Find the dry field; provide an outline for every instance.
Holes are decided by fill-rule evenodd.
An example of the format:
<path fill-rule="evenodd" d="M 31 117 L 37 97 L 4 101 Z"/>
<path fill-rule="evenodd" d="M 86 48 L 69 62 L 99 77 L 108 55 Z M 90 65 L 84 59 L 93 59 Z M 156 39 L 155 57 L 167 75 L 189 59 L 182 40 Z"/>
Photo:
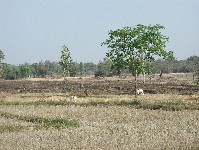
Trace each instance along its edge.
<path fill-rule="evenodd" d="M 195 149 L 199 148 L 199 95 L 182 95 L 160 94 L 147 94 L 136 99 L 134 97 L 126 95 L 102 95 L 77 98 L 73 103 L 67 95 L 60 93 L 43 93 L 15 94 L 1 93 L 0 118 L 0 149 L 86 149 Z M 58 119 L 68 120 L 73 122 L 66 125 Z M 54 120 L 58 121 L 51 124 L 46 124 L 44 120 Z"/>
<path fill-rule="evenodd" d="M 137 98 L 128 94 L 120 94 L 125 92 L 132 84 L 126 79 L 119 81 L 116 79 L 92 79 L 92 81 L 85 79 L 84 84 L 90 91 L 88 96 L 79 94 L 76 100 L 70 100 L 70 95 L 74 93 L 79 84 L 83 82 L 76 78 L 74 82 L 70 81 L 70 84 L 75 88 L 67 92 L 63 92 L 64 86 L 61 81 L 19 81 L 13 82 L 0 81 L 0 149 L 4 150 L 39 149 L 53 149 L 57 150 L 62 149 L 120 149 L 141 150 L 145 149 L 149 150 L 156 149 L 189 149 L 194 150 L 199 149 L 199 88 L 191 84 L 191 77 L 181 78 L 177 81 L 175 76 L 167 77 L 177 83 L 169 84 L 150 84 L 145 87 L 146 94 Z M 150 92 L 154 90 L 158 90 L 155 95 Z M 38 91 L 39 87 L 46 89 L 43 91 Z M 103 92 L 103 89 L 113 91 L 111 92 Z M 92 83 L 92 87 L 87 86 Z M 92 91 L 93 88 L 98 91 Z M 21 87 L 25 87 L 24 91 Z"/>

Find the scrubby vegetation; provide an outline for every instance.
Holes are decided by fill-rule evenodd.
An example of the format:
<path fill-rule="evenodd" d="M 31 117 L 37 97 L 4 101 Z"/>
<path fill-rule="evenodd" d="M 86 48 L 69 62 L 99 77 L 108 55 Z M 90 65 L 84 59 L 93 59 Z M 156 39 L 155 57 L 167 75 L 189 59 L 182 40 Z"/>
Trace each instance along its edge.
<path fill-rule="evenodd" d="M 27 122 L 30 122 L 35 124 L 39 124 L 41 128 L 42 127 L 48 128 L 53 127 L 58 129 L 60 128 L 64 128 L 72 126 L 78 126 L 78 122 L 74 120 L 69 120 L 61 118 L 57 118 L 53 119 L 45 118 L 34 116 L 24 116 L 16 115 L 11 113 L 5 112 L 0 112 L 0 116 L 3 117 L 10 119 L 15 119 Z"/>
<path fill-rule="evenodd" d="M 59 63 L 58 62 L 44 61 L 40 61 L 42 62 L 31 64 L 26 63 L 18 66 L 17 66 L 6 64 L 1 64 L 0 62 L 0 68 L 1 72 L 0 76 L 4 79 L 14 79 L 32 77 L 42 77 L 59 78 L 63 76 L 63 72 Z M 199 57 L 197 56 L 192 56 L 185 60 L 175 60 L 171 61 L 163 60 L 157 60 L 153 62 L 148 64 L 150 66 L 147 66 L 146 70 L 146 74 L 151 74 L 160 73 L 161 70 L 163 73 L 193 73 L 193 77 L 195 81 L 198 74 L 199 62 Z M 71 66 L 70 73 L 73 76 L 85 76 L 89 75 L 104 76 L 110 76 L 119 75 L 116 69 L 112 67 L 112 62 L 108 59 L 107 58 L 97 63 L 99 64 L 96 64 L 92 62 L 84 63 L 82 62 L 78 63 L 76 62 L 72 62 Z M 122 73 L 125 74 L 130 74 L 128 70 L 123 70 Z"/>

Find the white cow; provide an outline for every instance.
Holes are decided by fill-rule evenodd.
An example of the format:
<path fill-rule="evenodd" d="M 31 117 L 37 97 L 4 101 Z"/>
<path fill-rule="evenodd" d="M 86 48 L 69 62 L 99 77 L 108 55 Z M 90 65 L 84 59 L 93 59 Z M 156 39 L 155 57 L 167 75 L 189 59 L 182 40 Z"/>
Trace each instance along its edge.
<path fill-rule="evenodd" d="M 144 93 L 143 89 L 137 89 L 136 91 L 138 95 L 144 95 Z"/>
<path fill-rule="evenodd" d="M 70 99 L 72 101 L 76 101 L 77 97 L 75 96 L 71 96 Z"/>

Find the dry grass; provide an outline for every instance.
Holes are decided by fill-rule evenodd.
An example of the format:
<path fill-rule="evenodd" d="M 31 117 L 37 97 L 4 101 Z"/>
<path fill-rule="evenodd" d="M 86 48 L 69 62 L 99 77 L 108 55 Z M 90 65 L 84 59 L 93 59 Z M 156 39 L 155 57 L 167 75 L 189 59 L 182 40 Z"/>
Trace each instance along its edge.
<path fill-rule="evenodd" d="M 59 101 L 63 100 L 66 101 L 70 101 L 70 93 L 65 94 L 61 93 L 34 93 L 18 94 L 0 93 L 0 99 L 1 101 L 14 102 L 24 102 L 43 101 Z M 196 102 L 199 101 L 199 95 L 188 95 L 160 94 L 147 94 L 143 96 L 138 96 L 137 100 L 154 102 L 157 101 L 167 101 L 165 102 L 172 101 L 192 102 Z M 128 101 L 134 99 L 135 99 L 135 97 L 130 95 L 103 95 L 97 96 L 95 95 L 91 96 L 93 95 L 86 97 L 78 97 L 77 102 L 76 100 L 77 103 L 84 102 L 89 102 L 94 101 L 98 102 L 103 101 L 107 101 L 111 102 L 118 101 Z"/>
<path fill-rule="evenodd" d="M 41 94 L 13 95 L 1 94 L 0 99 L 1 97 L 2 102 L 7 102 L 6 106 L 5 104 L 0 105 L 0 110 L 2 113 L 21 117 L 26 116 L 34 116 L 40 118 L 46 118 L 53 119 L 59 117 L 59 118 L 77 120 L 79 123 L 79 127 L 71 128 L 72 127 L 57 129 L 53 127 L 37 129 L 29 127 L 37 125 L 35 122 L 28 122 L 22 119 L 20 120 L 3 116 L 0 117 L 0 127 L 10 127 L 10 130 L 5 130 L 0 135 L 0 149 L 194 149 L 199 148 L 199 110 L 183 109 L 180 111 L 166 111 L 162 109 L 153 110 L 149 109 L 137 108 L 138 104 L 154 104 L 159 103 L 164 104 L 175 103 L 192 104 L 198 107 L 199 101 L 199 95 L 144 95 L 135 100 L 134 97 L 126 95 L 124 96 L 94 96 L 78 98 L 76 102 L 70 102 L 69 96 L 62 94 Z M 133 101 L 133 102 L 138 102 L 133 107 L 130 105 L 125 105 Z M 82 103 L 87 104 L 94 104 L 92 105 L 82 105 Z M 59 103 L 59 105 L 53 105 Z M 50 102 L 49 104 L 44 104 Z"/>

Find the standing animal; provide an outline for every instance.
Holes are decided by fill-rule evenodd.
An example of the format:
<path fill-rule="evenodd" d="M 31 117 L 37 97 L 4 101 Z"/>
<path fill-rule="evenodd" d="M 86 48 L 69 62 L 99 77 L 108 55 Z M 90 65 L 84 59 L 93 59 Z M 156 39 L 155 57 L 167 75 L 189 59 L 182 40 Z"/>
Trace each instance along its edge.
<path fill-rule="evenodd" d="M 144 95 L 144 93 L 143 89 L 138 89 L 136 90 L 137 94 L 138 95 Z"/>
<path fill-rule="evenodd" d="M 70 99 L 72 101 L 74 101 L 78 98 L 75 96 L 71 96 Z"/>

